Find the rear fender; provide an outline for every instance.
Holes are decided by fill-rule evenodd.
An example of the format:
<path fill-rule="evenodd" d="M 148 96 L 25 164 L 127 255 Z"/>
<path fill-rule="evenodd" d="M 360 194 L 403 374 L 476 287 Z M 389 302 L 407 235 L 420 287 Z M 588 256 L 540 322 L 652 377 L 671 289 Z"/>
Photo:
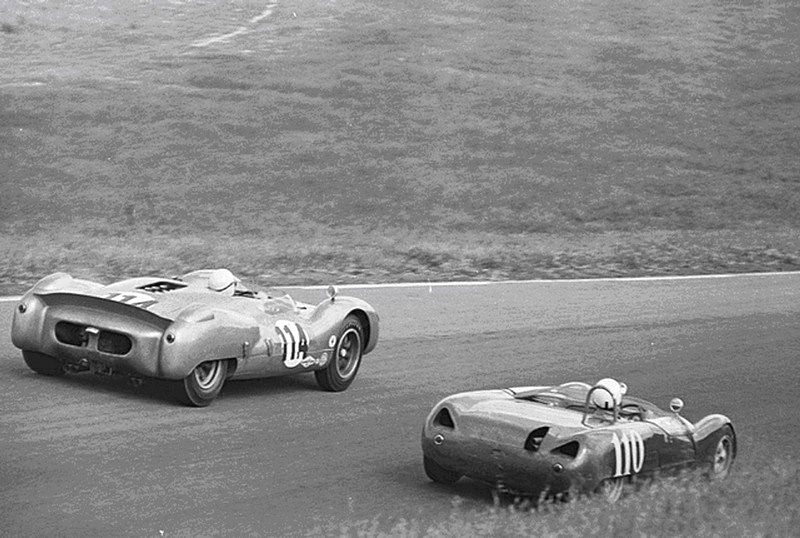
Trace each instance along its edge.
<path fill-rule="evenodd" d="M 252 318 L 225 310 L 203 308 L 199 306 L 183 312 L 165 332 L 159 369 L 162 377 L 169 379 L 180 379 L 187 376 L 196 367 L 203 362 L 210 360 L 233 359 L 242 359 L 248 356 L 253 345 L 257 343 L 260 337 L 260 331 Z"/>
<path fill-rule="evenodd" d="M 12 343 L 17 347 L 24 350 L 37 351 L 50 354 L 51 350 L 44 347 L 53 340 L 48 334 L 59 319 L 79 319 L 82 324 L 100 326 L 110 317 L 118 320 L 124 318 L 129 319 L 141 325 L 160 331 L 169 325 L 170 321 L 142 308 L 115 301 L 109 300 L 87 293 L 103 287 L 86 281 L 78 281 L 63 273 L 59 273 L 43 279 L 22 298 L 15 309 L 12 324 Z"/>
<path fill-rule="evenodd" d="M 625 428 L 610 428 L 599 431 L 595 430 L 576 437 L 581 441 L 582 449 L 588 449 L 587 464 L 594 474 L 595 486 L 599 485 L 604 479 L 613 478 L 632 479 L 639 475 L 648 475 L 656 471 L 659 467 L 660 458 L 657 450 L 653 443 L 653 433 L 650 427 L 644 421 L 627 424 Z"/>
<path fill-rule="evenodd" d="M 92 291 L 103 287 L 102 285 L 88 280 L 77 279 L 66 273 L 62 272 L 58 272 L 44 277 L 37 282 L 26 295 L 36 293 L 43 293 L 57 291 L 68 291 L 72 293 L 79 293 Z"/>

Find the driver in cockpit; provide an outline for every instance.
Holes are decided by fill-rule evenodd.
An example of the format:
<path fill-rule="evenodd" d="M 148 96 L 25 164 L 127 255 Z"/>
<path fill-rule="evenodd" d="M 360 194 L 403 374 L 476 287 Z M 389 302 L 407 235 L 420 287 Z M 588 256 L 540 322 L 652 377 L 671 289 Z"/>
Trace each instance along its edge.
<path fill-rule="evenodd" d="M 236 289 L 236 285 L 241 281 L 236 277 L 227 269 L 215 269 L 209 276 L 207 286 L 210 290 L 229 296 L 233 296 Z"/>
<path fill-rule="evenodd" d="M 611 378 L 603 378 L 594 385 L 591 400 L 596 407 L 603 410 L 612 411 L 622 403 L 622 397 L 627 393 L 627 385 Z"/>

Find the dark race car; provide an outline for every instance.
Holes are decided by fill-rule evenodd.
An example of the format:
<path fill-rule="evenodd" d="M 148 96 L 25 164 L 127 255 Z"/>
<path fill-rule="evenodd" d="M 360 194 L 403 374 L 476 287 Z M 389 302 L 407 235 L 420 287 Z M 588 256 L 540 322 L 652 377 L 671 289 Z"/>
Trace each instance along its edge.
<path fill-rule="evenodd" d="M 328 298 L 316 305 L 297 302 L 289 295 L 273 291 L 252 291 L 242 287 L 240 281 L 227 270 L 198 270 L 178 278 L 136 278 L 105 285 L 57 273 L 44 278 L 23 296 L 15 309 L 12 327 L 12 343 L 21 350 L 27 366 L 41 374 L 55 376 L 70 372 L 91 371 L 100 374 L 123 374 L 138 381 L 147 378 L 174 380 L 179 398 L 188 405 L 206 406 L 218 395 L 227 378 L 254 378 L 287 375 L 313 371 L 320 386 L 329 391 L 343 391 L 353 382 L 364 355 L 376 348 L 380 321 L 372 306 L 359 299 L 338 295 L 333 287 L 328 288 Z"/>
<path fill-rule="evenodd" d="M 705 467 L 715 477 L 726 477 L 736 453 L 736 439 L 731 421 L 725 415 L 713 414 L 693 423 L 679 415 L 684 403 L 676 397 L 670 404 L 671 411 L 664 411 L 648 401 L 627 395 L 625 385 L 605 378 L 593 386 L 578 381 L 559 385 L 469 392 L 453 395 L 436 404 L 426 419 L 422 434 L 423 465 L 428 477 L 437 483 L 452 484 L 464 476 L 481 481 L 500 491 L 521 495 L 557 497 L 570 493 L 602 492 L 611 502 L 618 500 L 625 483 L 639 476 L 652 475 L 662 471 L 697 466 Z"/>

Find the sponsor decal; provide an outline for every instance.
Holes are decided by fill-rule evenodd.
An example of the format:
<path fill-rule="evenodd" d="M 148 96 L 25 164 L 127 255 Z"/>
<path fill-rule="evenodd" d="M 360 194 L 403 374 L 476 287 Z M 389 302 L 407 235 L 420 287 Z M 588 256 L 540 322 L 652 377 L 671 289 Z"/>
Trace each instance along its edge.
<path fill-rule="evenodd" d="M 312 356 L 308 355 L 305 359 L 302 360 L 300 364 L 305 368 L 308 368 L 317 364 L 317 360 Z"/>
<path fill-rule="evenodd" d="M 294 368 L 302 364 L 306 356 L 308 349 L 308 337 L 304 329 L 300 325 L 295 322 L 283 320 L 276 321 L 275 328 L 283 343 L 283 363 L 288 368 Z"/>
<path fill-rule="evenodd" d="M 619 436 L 614 432 L 612 439 L 615 456 L 615 472 L 614 477 L 625 476 L 640 472 L 643 466 L 645 455 L 645 448 L 642 436 L 636 431 L 625 431 Z"/>
<path fill-rule="evenodd" d="M 111 300 L 135 306 L 143 309 L 147 309 L 159 302 L 155 300 L 150 296 L 145 294 L 132 292 L 112 292 L 105 295 L 105 298 Z"/>

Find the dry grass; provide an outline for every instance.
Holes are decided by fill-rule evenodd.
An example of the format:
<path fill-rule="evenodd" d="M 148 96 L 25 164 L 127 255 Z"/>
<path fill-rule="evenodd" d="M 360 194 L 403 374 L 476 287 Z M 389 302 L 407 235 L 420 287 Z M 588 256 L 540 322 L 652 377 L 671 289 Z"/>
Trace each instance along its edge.
<path fill-rule="evenodd" d="M 464 509 L 459 499 L 455 498 L 451 512 L 440 519 L 432 521 L 411 517 L 405 518 L 376 516 L 370 520 L 340 523 L 315 528 L 306 536 L 332 536 L 370 538 L 443 538 L 469 536 L 473 537 L 594 537 L 617 536 L 646 537 L 759 537 L 795 535 L 800 519 L 800 508 L 796 501 L 800 493 L 800 472 L 795 461 L 785 458 L 776 458 L 765 464 L 739 469 L 725 481 L 710 483 L 698 473 L 691 473 L 642 485 L 637 491 L 631 491 L 616 504 L 610 505 L 598 497 L 582 498 L 566 503 L 545 503 L 534 509 L 528 502 L 514 503 L 506 499 L 496 506 L 482 510 Z"/>

